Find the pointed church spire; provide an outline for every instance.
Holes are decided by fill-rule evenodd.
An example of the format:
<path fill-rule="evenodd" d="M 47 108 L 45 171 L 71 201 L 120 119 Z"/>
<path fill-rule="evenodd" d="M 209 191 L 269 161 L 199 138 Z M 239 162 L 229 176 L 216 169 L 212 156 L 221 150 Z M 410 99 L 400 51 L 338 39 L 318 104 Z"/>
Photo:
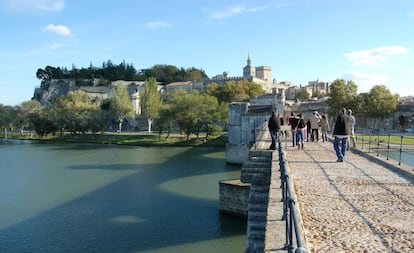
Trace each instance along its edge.
<path fill-rule="evenodd" d="M 243 77 L 246 79 L 250 79 L 256 76 L 255 69 L 253 65 L 251 63 L 250 52 L 248 52 L 248 55 L 247 64 L 243 69 Z"/>

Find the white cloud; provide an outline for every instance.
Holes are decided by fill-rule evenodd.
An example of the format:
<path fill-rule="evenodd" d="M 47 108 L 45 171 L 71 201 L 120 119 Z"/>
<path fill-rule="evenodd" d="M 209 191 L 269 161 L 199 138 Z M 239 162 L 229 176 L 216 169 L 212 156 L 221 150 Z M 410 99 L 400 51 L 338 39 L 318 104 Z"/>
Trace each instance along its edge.
<path fill-rule="evenodd" d="M 229 7 L 229 8 L 223 11 L 212 13 L 210 16 L 210 18 L 215 19 L 225 19 L 247 11 L 247 9 L 243 6 L 232 6 L 234 7 Z"/>
<path fill-rule="evenodd" d="M 68 27 L 63 25 L 58 25 L 50 24 L 46 26 L 41 29 L 46 32 L 50 31 L 55 33 L 59 35 L 65 36 L 69 36 L 71 35 L 71 31 Z"/>
<path fill-rule="evenodd" d="M 227 9 L 220 11 L 213 12 L 210 14 L 210 18 L 216 20 L 220 20 L 232 17 L 238 15 L 250 12 L 256 12 L 264 10 L 272 7 L 279 8 L 283 7 L 289 4 L 288 2 L 278 1 L 277 1 L 270 4 L 266 5 L 251 7 L 246 7 L 243 5 L 232 6 L 227 8 Z"/>
<path fill-rule="evenodd" d="M 351 80 L 355 82 L 358 86 L 358 92 L 367 92 L 375 85 L 385 85 L 389 82 L 389 78 L 387 75 L 370 73 L 365 72 L 361 71 L 352 70 L 342 75 L 344 80 Z"/>
<path fill-rule="evenodd" d="M 63 0 L 5 0 L 4 2 L 9 9 L 13 11 L 29 11 L 33 10 L 38 11 L 57 12 L 63 10 L 65 6 L 65 1 Z"/>
<path fill-rule="evenodd" d="M 148 28 L 153 29 L 164 28 L 172 26 L 171 23 L 166 22 L 162 21 L 150 21 L 152 22 L 148 22 L 144 25 Z"/>
<path fill-rule="evenodd" d="M 345 53 L 343 56 L 350 60 L 353 64 L 357 65 L 361 65 L 378 66 L 380 62 L 386 61 L 392 56 L 406 53 L 408 50 L 401 46 L 391 46 L 387 47 L 381 47 L 365 50 L 358 51 L 354 51 L 349 53 Z"/>

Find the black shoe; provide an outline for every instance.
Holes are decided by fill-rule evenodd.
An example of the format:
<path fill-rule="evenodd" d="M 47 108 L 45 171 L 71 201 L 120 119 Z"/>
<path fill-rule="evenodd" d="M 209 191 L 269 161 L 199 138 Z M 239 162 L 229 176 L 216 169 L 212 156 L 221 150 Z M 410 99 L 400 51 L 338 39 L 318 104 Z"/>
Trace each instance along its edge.
<path fill-rule="evenodd" d="M 337 162 L 343 162 L 343 159 L 338 159 Z"/>

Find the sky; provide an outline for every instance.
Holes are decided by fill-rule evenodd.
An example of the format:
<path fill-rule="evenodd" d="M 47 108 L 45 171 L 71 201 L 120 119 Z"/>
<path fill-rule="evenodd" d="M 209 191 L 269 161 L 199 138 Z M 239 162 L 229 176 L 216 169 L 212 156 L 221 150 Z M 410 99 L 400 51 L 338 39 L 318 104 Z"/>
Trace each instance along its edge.
<path fill-rule="evenodd" d="M 307 85 L 309 81 L 331 82 L 336 79 L 353 80 L 358 86 L 358 92 L 369 92 L 374 85 L 385 85 L 393 93 L 402 96 L 414 95 L 414 1 L 409 0 L 224 0 L 47 0 L 0 0 L 0 104 L 14 106 L 32 98 L 35 88 L 40 86 L 40 80 L 36 78 L 36 70 L 47 66 L 62 67 L 69 69 L 93 66 L 101 67 L 103 62 L 110 60 L 116 65 L 124 61 L 138 70 L 151 67 L 157 64 L 168 64 L 187 69 L 193 67 L 202 69 L 210 78 L 227 70 L 230 76 L 241 76 L 249 54 L 254 66 L 271 66 L 272 76 L 277 82 L 288 81 L 295 85 Z"/>

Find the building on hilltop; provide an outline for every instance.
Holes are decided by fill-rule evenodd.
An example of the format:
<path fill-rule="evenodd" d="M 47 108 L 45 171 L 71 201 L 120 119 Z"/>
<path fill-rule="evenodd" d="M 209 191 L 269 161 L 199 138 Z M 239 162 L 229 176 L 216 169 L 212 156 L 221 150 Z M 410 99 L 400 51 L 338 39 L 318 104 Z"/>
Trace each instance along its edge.
<path fill-rule="evenodd" d="M 248 80 L 249 82 L 253 82 L 258 84 L 262 86 L 263 90 L 268 94 L 272 94 L 272 90 L 277 82 L 272 79 L 272 74 L 270 66 L 264 66 L 254 67 L 249 54 L 248 53 L 247 64 L 243 69 L 243 76 L 232 77 L 228 75 L 228 72 L 224 72 L 211 78 L 207 83 L 213 83 L 224 84 L 229 81 L 239 81 Z"/>
<path fill-rule="evenodd" d="M 317 79 L 318 80 L 308 82 L 308 86 L 311 90 L 310 96 L 312 97 L 316 95 L 316 94 L 327 95 L 330 93 L 330 82 L 324 82 Z"/>
<path fill-rule="evenodd" d="M 330 82 L 323 82 L 318 79 L 315 81 L 309 81 L 307 86 L 301 86 L 294 85 L 289 81 L 284 81 L 279 83 L 274 86 L 277 88 L 286 90 L 285 91 L 285 95 L 287 100 L 292 100 L 296 99 L 296 95 L 301 92 L 305 91 L 309 94 L 309 98 L 314 97 L 320 95 L 324 96 L 329 95 L 330 91 Z"/>

